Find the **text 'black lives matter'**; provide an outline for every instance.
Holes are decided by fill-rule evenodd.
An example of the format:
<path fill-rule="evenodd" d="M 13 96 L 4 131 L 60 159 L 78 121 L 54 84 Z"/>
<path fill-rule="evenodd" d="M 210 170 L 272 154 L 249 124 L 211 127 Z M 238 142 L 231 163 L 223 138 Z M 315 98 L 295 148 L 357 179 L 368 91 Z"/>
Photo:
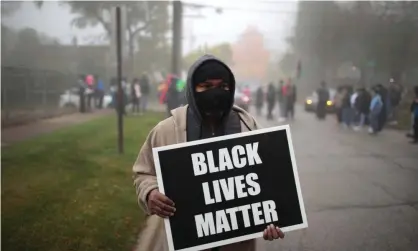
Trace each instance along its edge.
<path fill-rule="evenodd" d="M 165 220 L 165 224 L 169 250 L 201 250 L 262 237 L 264 229 L 270 224 L 278 225 L 284 232 L 308 227 L 301 193 L 296 164 L 288 126 L 280 126 L 266 129 L 155 148 L 153 150 L 159 190 L 175 202 L 176 210 L 174 216 Z"/>

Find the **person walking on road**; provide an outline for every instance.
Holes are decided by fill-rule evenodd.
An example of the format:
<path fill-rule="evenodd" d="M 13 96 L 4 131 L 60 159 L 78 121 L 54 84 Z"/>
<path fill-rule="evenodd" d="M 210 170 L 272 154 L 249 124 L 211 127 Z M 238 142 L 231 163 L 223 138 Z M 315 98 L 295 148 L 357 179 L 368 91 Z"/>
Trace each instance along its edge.
<path fill-rule="evenodd" d="M 271 83 L 268 85 L 267 98 L 267 120 L 272 120 L 273 118 L 272 112 L 276 103 L 276 91 L 274 86 L 273 83 Z"/>
<path fill-rule="evenodd" d="M 343 86 L 339 86 L 337 89 L 337 92 L 335 96 L 333 101 L 336 109 L 336 116 L 337 122 L 339 125 L 343 122 L 342 117 L 342 104 L 344 97 L 346 94 L 346 90 Z M 368 107 L 367 108 L 368 110 Z"/>
<path fill-rule="evenodd" d="M 352 124 L 352 116 L 353 110 L 351 105 L 351 101 L 350 99 L 352 95 L 352 87 L 348 86 L 346 86 L 345 89 L 345 95 L 343 96 L 342 103 L 342 113 L 343 125 L 345 128 L 349 128 Z"/>
<path fill-rule="evenodd" d="M 252 116 L 241 108 L 233 105 L 236 84 L 233 74 L 228 66 L 218 59 L 212 56 L 207 55 L 202 57 L 192 65 L 189 71 L 186 92 L 188 104 L 171 111 L 171 116 L 158 124 L 149 134 L 139 153 L 138 157 L 133 167 L 134 179 L 139 205 L 147 214 L 151 215 L 141 234 L 152 237 L 149 232 L 155 233 L 155 238 L 162 238 L 145 246 L 137 247 L 141 250 L 155 250 L 153 245 L 163 245 L 162 251 L 168 250 L 163 220 L 176 214 L 175 202 L 163 194 L 159 192 L 153 158 L 152 149 L 161 146 L 203 139 L 255 130 L 260 127 Z M 220 251 L 232 250 L 241 251 L 256 251 L 255 240 L 248 240 L 215 248 Z M 285 237 L 283 233 L 277 226 L 270 225 L 265 230 L 263 234 L 264 239 L 271 240 Z"/>
<path fill-rule="evenodd" d="M 357 110 L 356 103 L 360 91 L 361 90 L 357 89 L 352 94 L 350 98 L 350 103 L 352 111 L 352 123 L 353 129 L 355 129 L 357 124 L 358 124 L 359 120 L 359 111 Z"/>
<path fill-rule="evenodd" d="M 326 118 L 327 108 L 327 103 L 329 100 L 330 96 L 328 88 L 327 89 L 325 81 L 322 81 L 320 85 L 321 85 L 316 92 L 318 97 L 318 100 L 316 108 L 316 115 L 319 120 L 323 120 Z"/>
<path fill-rule="evenodd" d="M 411 107 L 410 109 L 413 117 L 413 139 L 411 142 L 411 143 L 416 144 L 418 144 L 418 86 L 415 86 L 414 88 L 414 92 L 415 96 L 412 102 Z"/>
<path fill-rule="evenodd" d="M 380 122 L 379 124 L 380 115 L 383 111 L 384 104 L 381 97 L 379 93 L 379 89 L 374 87 L 373 91 L 372 98 L 370 105 L 370 122 L 369 133 L 372 134 L 377 134 L 380 130 Z"/>
<path fill-rule="evenodd" d="M 378 131 L 382 131 L 387 121 L 388 113 L 388 108 L 387 104 L 388 98 L 388 94 L 387 90 L 382 84 L 378 84 L 377 86 L 377 90 L 380 96 L 383 103 L 383 105 L 381 113 L 379 115 Z"/>
<path fill-rule="evenodd" d="M 145 73 L 144 73 L 139 83 L 140 83 L 141 97 L 140 101 L 140 105 L 141 113 L 145 113 L 147 110 L 148 103 L 148 99 L 150 92 L 150 83 L 148 75 Z"/>
<path fill-rule="evenodd" d="M 279 87 L 277 92 L 278 100 L 278 122 L 282 122 L 286 120 L 285 118 L 285 114 L 286 106 L 284 101 L 285 99 L 283 95 L 283 90 L 284 84 L 283 80 L 280 80 L 279 83 Z"/>
<path fill-rule="evenodd" d="M 264 102 L 264 94 L 263 89 L 260 85 L 257 90 L 256 95 L 255 105 L 258 117 L 259 116 L 261 116 L 261 113 Z"/>
<path fill-rule="evenodd" d="M 397 82 L 392 79 L 391 79 L 388 90 L 387 104 L 388 114 L 388 120 L 389 124 L 393 125 L 397 125 L 398 121 L 397 122 L 397 117 L 398 107 L 402 97 L 402 93 L 403 91 L 401 85 Z"/>
<path fill-rule="evenodd" d="M 355 107 L 358 112 L 359 116 L 359 120 L 358 124 L 354 129 L 357 131 L 361 130 L 366 123 L 369 112 L 369 108 L 371 100 L 371 96 L 369 92 L 364 88 L 360 88 L 358 96 L 355 103 Z"/>
<path fill-rule="evenodd" d="M 285 106 L 285 118 L 287 119 L 294 120 L 295 110 L 294 108 L 297 96 L 296 89 L 296 87 L 292 82 L 290 78 L 287 83 L 283 88 L 283 94 Z"/>

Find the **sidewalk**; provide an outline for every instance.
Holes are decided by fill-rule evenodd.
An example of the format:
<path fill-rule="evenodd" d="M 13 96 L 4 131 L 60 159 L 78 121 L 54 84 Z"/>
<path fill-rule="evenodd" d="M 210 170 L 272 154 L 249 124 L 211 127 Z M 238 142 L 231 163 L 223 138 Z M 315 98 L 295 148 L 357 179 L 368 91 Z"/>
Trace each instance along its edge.
<path fill-rule="evenodd" d="M 12 127 L 2 128 L 1 135 L 1 146 L 3 147 L 11 144 L 29 139 L 43 134 L 52 132 L 56 130 L 70 126 L 75 125 L 82 123 L 107 115 L 114 113 L 114 110 L 107 110 L 102 110 L 91 113 L 76 113 L 48 119 L 40 120 L 36 122 L 28 124 Z"/>
<path fill-rule="evenodd" d="M 12 127 L 2 128 L 1 135 L 1 147 L 3 147 L 11 144 L 29 139 L 43 134 L 52 132 L 59 129 L 74 125 L 80 124 L 103 116 L 112 114 L 116 114 L 114 109 L 105 109 L 103 110 L 97 110 L 91 113 L 76 113 L 70 114 L 48 119 L 39 120 L 33 123 L 26 124 Z M 149 111 L 164 112 L 165 110 L 165 106 L 155 103 L 150 103 L 148 109 Z M 130 113 L 131 109 L 128 105 L 125 110 Z"/>

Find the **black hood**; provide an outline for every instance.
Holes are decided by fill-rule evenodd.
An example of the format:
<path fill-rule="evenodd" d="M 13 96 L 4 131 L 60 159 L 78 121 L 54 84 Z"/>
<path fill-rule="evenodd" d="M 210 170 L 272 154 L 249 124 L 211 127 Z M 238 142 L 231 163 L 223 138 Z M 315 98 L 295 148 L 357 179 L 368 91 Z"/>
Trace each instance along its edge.
<path fill-rule="evenodd" d="M 192 82 L 193 76 L 199 69 L 202 64 L 209 61 L 214 61 L 225 66 L 231 75 L 230 90 L 230 102 L 227 112 L 226 110 L 224 116 L 228 115 L 232 109 L 234 103 L 235 85 L 235 79 L 233 74 L 231 70 L 227 65 L 217 58 L 211 55 L 204 55 L 197 60 L 190 68 L 187 77 L 186 96 L 187 102 L 194 116 L 201 122 L 202 117 L 196 103 L 194 87 Z"/>

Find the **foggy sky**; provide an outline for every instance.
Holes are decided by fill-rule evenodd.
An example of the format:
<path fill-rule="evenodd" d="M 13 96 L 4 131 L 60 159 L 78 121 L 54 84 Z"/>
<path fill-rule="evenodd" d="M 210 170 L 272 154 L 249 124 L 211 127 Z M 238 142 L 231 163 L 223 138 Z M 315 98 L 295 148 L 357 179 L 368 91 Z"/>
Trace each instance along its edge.
<path fill-rule="evenodd" d="M 215 0 L 209 1 L 197 0 L 183 1 L 189 3 L 197 3 L 224 8 L 222 14 L 217 14 L 214 9 L 208 8 L 200 10 L 184 8 L 184 16 L 195 15 L 203 15 L 205 18 L 191 18 L 185 17 L 183 23 L 184 38 L 183 41 L 183 53 L 186 53 L 192 49 L 204 44 L 211 45 L 222 42 L 233 42 L 237 40 L 239 36 L 249 25 L 257 27 L 265 36 L 266 44 L 267 48 L 277 53 L 285 51 L 287 47 L 286 43 L 284 39 L 290 35 L 294 26 L 297 7 L 297 1 L 233 1 Z M 2 22 L 7 25 L 17 29 L 30 27 L 48 35 L 58 38 L 60 42 L 66 44 L 71 43 L 72 38 L 76 36 L 80 44 L 92 43 L 92 38 L 104 32 L 103 28 L 99 26 L 92 28 L 88 28 L 81 30 L 70 26 L 73 16 L 70 12 L 68 7 L 59 6 L 58 2 L 45 2 L 41 9 L 37 9 L 32 2 L 25 2 L 21 4 L 21 9 L 12 16 L 7 18 L 2 17 Z M 257 10 L 252 12 L 245 10 Z"/>

